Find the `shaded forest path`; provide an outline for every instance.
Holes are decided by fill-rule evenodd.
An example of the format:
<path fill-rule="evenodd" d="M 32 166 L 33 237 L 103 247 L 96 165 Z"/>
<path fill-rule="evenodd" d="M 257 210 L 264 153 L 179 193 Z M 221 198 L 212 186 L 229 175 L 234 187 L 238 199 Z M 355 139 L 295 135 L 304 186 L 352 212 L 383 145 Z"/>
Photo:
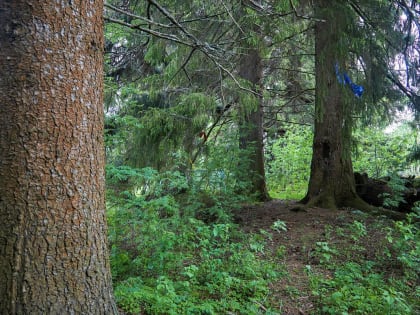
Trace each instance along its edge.
<path fill-rule="evenodd" d="M 259 232 L 261 229 L 272 233 L 272 238 L 268 243 L 268 247 L 265 254 L 278 263 L 285 266 L 287 275 L 278 282 L 272 284 L 275 295 L 275 302 L 282 314 L 299 315 L 308 314 L 315 310 L 314 301 L 309 285 L 309 280 L 305 272 L 305 266 L 310 264 L 313 269 L 319 264 L 312 255 L 317 242 L 326 240 L 325 228 L 329 225 L 333 227 L 344 226 L 359 218 L 356 213 L 345 209 L 341 210 L 331 210 L 319 208 L 310 208 L 303 211 L 296 211 L 296 202 L 292 201 L 273 200 L 268 202 L 246 206 L 234 212 L 235 220 L 246 233 Z M 287 230 L 278 232 L 271 229 L 274 223 L 279 220 L 285 222 Z M 328 271 L 321 271 L 327 273 Z"/>

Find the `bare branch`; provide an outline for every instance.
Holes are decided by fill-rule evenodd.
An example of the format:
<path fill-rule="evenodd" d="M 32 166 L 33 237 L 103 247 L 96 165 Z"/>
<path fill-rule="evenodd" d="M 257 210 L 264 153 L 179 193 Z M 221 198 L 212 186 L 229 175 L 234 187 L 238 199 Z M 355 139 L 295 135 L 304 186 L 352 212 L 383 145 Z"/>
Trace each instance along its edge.
<path fill-rule="evenodd" d="M 188 75 L 188 74 L 185 69 L 186 66 L 189 61 L 194 53 L 196 49 L 197 48 L 192 48 L 192 49 L 185 61 L 183 63 L 174 75 L 170 78 L 168 83 L 172 81 L 178 74 L 180 72 L 183 70 L 190 81 L 192 81 L 191 80 Z"/>
<path fill-rule="evenodd" d="M 125 15 L 133 18 L 141 20 L 149 24 L 165 28 L 173 28 L 173 26 L 159 23 L 147 18 L 137 15 L 134 14 L 121 9 L 106 3 L 105 2 L 104 6 L 114 11 Z"/>
<path fill-rule="evenodd" d="M 224 0 L 221 0 L 221 2 L 227 13 L 233 22 L 235 24 L 242 34 L 245 34 L 245 32 L 244 32 L 239 24 L 233 16 L 230 11 L 227 7 L 225 3 L 224 4 Z"/>
<path fill-rule="evenodd" d="M 194 51 L 199 50 L 208 58 L 220 69 L 230 77 L 241 90 L 251 93 L 257 96 L 261 96 L 261 94 L 248 88 L 243 87 L 233 73 L 226 68 L 219 60 L 226 60 L 222 51 L 206 42 L 202 42 L 189 32 L 178 22 L 174 16 L 163 7 L 155 0 L 148 0 L 148 2 L 154 6 L 174 25 L 183 33 L 184 33 L 189 40 L 183 39 L 178 36 L 171 34 L 156 31 L 150 28 L 146 28 L 140 25 L 134 25 L 123 21 L 108 17 L 103 18 L 107 21 L 118 24 L 132 29 L 136 29 L 159 38 L 167 40 L 193 48 L 192 51 L 187 59 L 187 63 L 189 61 Z M 115 11 L 134 17 L 138 18 L 138 16 L 132 14 L 116 8 L 108 4 L 107 7 Z M 163 24 L 157 24 L 152 19 L 142 18 L 143 21 L 157 25 L 167 28 L 171 26 Z M 185 63 L 181 68 L 181 69 L 185 68 Z"/>
<path fill-rule="evenodd" d="M 199 41 L 195 36 L 190 33 L 176 20 L 174 16 L 158 3 L 154 0 L 148 0 L 149 2 L 150 3 L 154 5 L 160 12 L 176 26 L 184 33 L 186 34 L 188 38 L 189 38 L 194 41 L 198 47 L 199 45 Z"/>

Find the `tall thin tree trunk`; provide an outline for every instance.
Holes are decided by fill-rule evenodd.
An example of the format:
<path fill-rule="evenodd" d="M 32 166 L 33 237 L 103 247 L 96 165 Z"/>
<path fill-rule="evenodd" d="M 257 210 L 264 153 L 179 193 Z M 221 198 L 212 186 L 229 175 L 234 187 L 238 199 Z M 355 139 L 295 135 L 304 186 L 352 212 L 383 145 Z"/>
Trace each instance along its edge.
<path fill-rule="evenodd" d="M 311 175 L 307 195 L 302 201 L 308 204 L 334 209 L 340 206 L 355 206 L 359 208 L 369 208 L 358 196 L 356 191 L 351 159 L 351 113 L 350 104 L 345 105 L 345 99 L 335 73 L 334 67 L 335 63 L 343 65 L 345 56 L 341 53 L 342 47 L 337 46 L 340 41 L 340 36 L 345 36 L 345 14 L 341 0 L 333 3 L 327 0 L 316 0 L 316 15 L 318 19 L 315 31 L 315 67 L 316 73 L 315 128 L 313 144 L 313 154 L 311 166 Z"/>
<path fill-rule="evenodd" d="M 240 123 L 240 148 L 244 150 L 245 156 L 241 168 L 242 176 L 246 179 L 251 178 L 251 184 L 250 193 L 256 195 L 258 200 L 265 201 L 270 199 L 266 186 L 265 175 L 264 149 L 263 138 L 263 117 L 262 98 L 257 95 L 257 107 L 248 111 L 245 104 L 241 104 Z M 240 77 L 250 82 L 255 92 L 260 93 L 261 82 L 263 67 L 261 58 L 257 49 L 252 48 L 242 57 L 239 72 Z"/>
<path fill-rule="evenodd" d="M 104 193 L 103 103 L 102 90 L 103 4 L 101 0 L 81 1 L 10 0 L 0 2 L 0 210 L 0 309 L 2 314 L 117 314 L 113 299 L 106 232 Z"/>

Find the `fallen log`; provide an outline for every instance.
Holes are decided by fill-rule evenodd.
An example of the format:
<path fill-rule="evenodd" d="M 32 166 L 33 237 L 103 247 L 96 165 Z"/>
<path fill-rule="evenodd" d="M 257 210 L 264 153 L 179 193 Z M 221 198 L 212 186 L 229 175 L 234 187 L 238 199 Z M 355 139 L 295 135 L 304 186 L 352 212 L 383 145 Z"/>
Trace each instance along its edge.
<path fill-rule="evenodd" d="M 411 212 L 416 202 L 420 202 L 420 187 L 418 187 L 417 179 L 413 177 L 407 178 L 401 178 L 401 182 L 403 182 L 405 187 L 399 191 L 395 191 L 392 186 L 390 177 L 382 179 L 369 178 L 367 174 L 355 172 L 356 192 L 364 201 L 371 205 L 378 207 L 382 207 L 393 210 L 406 213 Z M 396 202 L 384 202 L 388 197 L 390 201 L 393 200 Z"/>

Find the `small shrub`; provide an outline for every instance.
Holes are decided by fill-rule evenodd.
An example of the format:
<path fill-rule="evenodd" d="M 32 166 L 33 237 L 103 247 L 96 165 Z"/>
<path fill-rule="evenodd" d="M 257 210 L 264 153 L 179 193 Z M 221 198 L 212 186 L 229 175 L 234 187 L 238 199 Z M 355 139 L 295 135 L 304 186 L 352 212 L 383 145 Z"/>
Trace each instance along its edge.
<path fill-rule="evenodd" d="M 392 194 L 386 193 L 384 193 L 378 196 L 383 198 L 383 206 L 387 208 L 394 209 L 398 208 L 398 206 L 402 203 L 407 203 L 404 199 L 404 194 L 406 190 L 405 184 L 406 182 L 407 181 L 396 174 L 392 174 L 390 178 L 390 180 L 387 185 L 391 188 Z"/>
<path fill-rule="evenodd" d="M 384 280 L 383 276 L 373 270 L 373 263 L 367 262 L 361 264 L 349 262 L 335 269 L 334 275 L 331 279 L 320 277 L 308 270 L 314 295 L 317 298 L 323 314 L 410 314 L 412 309 L 406 300 L 403 292 L 398 291 L 392 286 Z"/>
<path fill-rule="evenodd" d="M 284 136 L 279 138 L 272 144 L 271 151 L 272 159 L 267 162 L 267 180 L 270 193 L 273 197 L 284 199 L 301 199 L 306 192 L 309 178 L 312 153 L 312 145 L 313 131 L 311 126 L 292 125 L 288 127 Z"/>
<path fill-rule="evenodd" d="M 134 186 L 124 191 L 109 191 L 108 210 L 109 238 L 111 245 L 111 266 L 114 280 L 116 300 L 120 308 L 130 314 L 249 314 L 270 313 L 269 305 L 261 307 L 270 295 L 269 283 L 281 275 L 278 266 L 262 258 L 269 233 L 263 232 L 254 235 L 251 242 L 231 222 L 226 210 L 233 205 L 213 195 L 208 203 L 202 195 L 183 193 L 181 198 L 176 198 L 167 192 L 178 192 L 185 183 L 176 173 L 163 175 L 150 170 L 113 169 L 109 172 L 111 180 L 135 183 L 144 188 L 140 189 Z M 203 208 L 216 219 L 205 222 L 197 218 Z"/>
<path fill-rule="evenodd" d="M 326 268 L 332 271 L 331 277 L 315 271 L 307 265 L 307 271 L 310 281 L 310 285 L 321 314 L 413 314 L 419 310 L 418 300 L 420 296 L 417 284 L 420 265 L 419 234 L 418 227 L 414 222 L 415 214 L 410 214 L 407 221 L 395 222 L 393 227 L 382 226 L 383 231 L 375 235 L 375 241 L 381 248 L 377 253 L 374 261 L 366 259 L 367 247 L 366 239 L 370 233 L 364 222 L 356 221 L 343 227 L 338 227 L 335 232 L 329 228 L 326 234 L 328 239 L 317 243 L 314 256 L 318 258 L 322 268 Z M 330 240 L 339 235 L 340 239 L 335 239 L 336 245 Z M 376 228 L 381 228 L 378 224 Z"/>

